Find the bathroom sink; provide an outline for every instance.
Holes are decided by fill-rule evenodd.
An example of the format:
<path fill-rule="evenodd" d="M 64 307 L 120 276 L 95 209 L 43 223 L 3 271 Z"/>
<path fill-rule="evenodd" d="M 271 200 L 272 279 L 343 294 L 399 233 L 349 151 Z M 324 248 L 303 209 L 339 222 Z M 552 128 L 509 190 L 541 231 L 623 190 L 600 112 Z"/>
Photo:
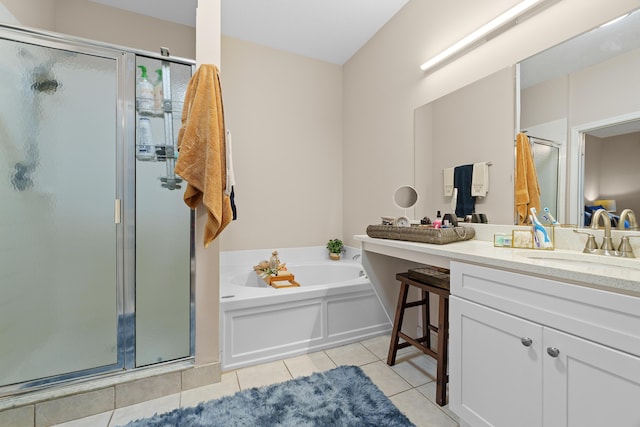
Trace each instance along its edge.
<path fill-rule="evenodd" d="M 542 265 L 547 265 L 551 267 L 579 267 L 590 268 L 594 267 L 601 268 L 609 268 L 619 270 L 621 269 L 640 272 L 640 259 L 632 258 L 626 258 L 589 254 L 578 252 L 567 252 L 545 251 L 524 251 L 517 255 L 528 259 L 533 260 Z"/>

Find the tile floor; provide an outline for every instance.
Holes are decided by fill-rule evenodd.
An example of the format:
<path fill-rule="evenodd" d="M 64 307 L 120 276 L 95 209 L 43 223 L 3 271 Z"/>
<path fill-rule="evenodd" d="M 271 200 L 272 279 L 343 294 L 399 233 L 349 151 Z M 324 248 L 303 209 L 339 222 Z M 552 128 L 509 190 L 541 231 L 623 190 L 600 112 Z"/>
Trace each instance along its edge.
<path fill-rule="evenodd" d="M 389 367 L 386 362 L 390 337 L 385 335 L 360 342 L 309 354 L 240 369 L 223 373 L 220 383 L 191 390 L 89 417 L 57 425 L 57 427 L 112 427 L 124 425 L 130 421 L 182 407 L 195 406 L 200 402 L 215 399 L 248 388 L 262 386 L 285 381 L 293 378 L 331 369 L 340 365 L 358 365 L 404 414 L 417 426 L 441 427 L 458 426 L 457 417 L 447 407 L 439 407 L 435 402 L 435 380 L 436 364 L 434 360 L 412 347 L 399 350 L 396 365 Z"/>

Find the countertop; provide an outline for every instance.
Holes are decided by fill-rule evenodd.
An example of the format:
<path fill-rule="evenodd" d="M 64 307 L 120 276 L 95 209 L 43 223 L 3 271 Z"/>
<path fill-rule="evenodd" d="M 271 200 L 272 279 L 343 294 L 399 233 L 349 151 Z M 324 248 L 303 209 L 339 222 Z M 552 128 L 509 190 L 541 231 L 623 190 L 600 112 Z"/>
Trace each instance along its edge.
<path fill-rule="evenodd" d="M 366 235 L 355 235 L 354 239 L 361 242 L 363 250 L 417 262 L 447 267 L 449 261 L 463 261 L 577 284 L 640 297 L 640 258 L 631 259 L 587 254 L 576 251 L 563 249 L 547 250 L 538 250 L 494 247 L 493 242 L 481 240 L 471 240 L 441 245 L 386 239 L 372 238 Z"/>

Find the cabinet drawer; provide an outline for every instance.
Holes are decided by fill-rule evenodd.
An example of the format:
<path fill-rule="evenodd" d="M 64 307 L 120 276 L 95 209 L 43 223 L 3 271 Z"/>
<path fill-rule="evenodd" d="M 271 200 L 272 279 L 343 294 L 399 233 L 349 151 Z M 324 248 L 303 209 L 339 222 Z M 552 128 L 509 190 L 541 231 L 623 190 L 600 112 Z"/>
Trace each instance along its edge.
<path fill-rule="evenodd" d="M 457 262 L 451 262 L 451 294 L 471 301 L 548 326 L 640 356 L 640 298 L 563 282 L 502 270 Z"/>

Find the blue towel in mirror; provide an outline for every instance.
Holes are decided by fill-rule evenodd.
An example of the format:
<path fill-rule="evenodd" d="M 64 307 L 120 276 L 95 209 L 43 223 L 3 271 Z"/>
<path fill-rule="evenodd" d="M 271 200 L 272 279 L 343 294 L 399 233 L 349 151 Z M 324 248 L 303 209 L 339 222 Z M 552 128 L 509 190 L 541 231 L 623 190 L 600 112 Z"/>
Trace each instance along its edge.
<path fill-rule="evenodd" d="M 471 196 L 473 165 L 469 164 L 470 165 L 457 166 L 454 170 L 454 187 L 458 189 L 456 212 L 455 211 L 457 217 L 462 218 L 475 212 L 475 197 Z"/>

